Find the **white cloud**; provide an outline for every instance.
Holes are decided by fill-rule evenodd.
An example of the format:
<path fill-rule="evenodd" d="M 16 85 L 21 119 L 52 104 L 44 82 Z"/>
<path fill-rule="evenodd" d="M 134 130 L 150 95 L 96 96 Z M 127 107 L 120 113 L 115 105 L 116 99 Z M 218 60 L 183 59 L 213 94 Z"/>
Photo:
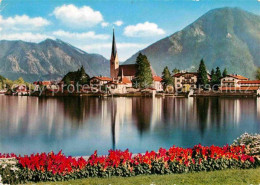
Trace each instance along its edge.
<path fill-rule="evenodd" d="M 96 25 L 102 22 L 103 21 L 103 17 L 101 13 L 98 11 L 93 10 L 91 7 L 87 6 L 79 7 L 79 8 L 72 4 L 68 5 L 63 5 L 59 7 L 56 7 L 53 13 L 57 19 L 61 21 L 66 25 L 72 27 L 91 27 Z"/>
<path fill-rule="evenodd" d="M 102 27 L 106 27 L 110 25 L 109 24 L 108 22 L 102 22 L 101 25 Z"/>
<path fill-rule="evenodd" d="M 113 23 L 115 24 L 113 25 L 120 26 L 123 24 L 123 21 L 119 20 Z"/>
<path fill-rule="evenodd" d="M 31 42 L 38 42 L 44 40 L 48 38 L 54 39 L 53 37 L 43 34 L 27 32 L 23 32 L 25 33 L 17 33 L 5 34 L 1 34 L 1 39 L 4 40 L 21 40 Z"/>
<path fill-rule="evenodd" d="M 129 37 L 146 37 L 160 35 L 164 35 L 165 33 L 165 31 L 163 29 L 159 28 L 157 24 L 148 22 L 144 22 L 146 23 L 139 23 L 136 25 L 130 25 L 126 27 L 125 27 L 124 31 L 124 35 L 128 36 Z"/>
<path fill-rule="evenodd" d="M 76 39 L 91 39 L 106 40 L 110 38 L 110 36 L 106 34 L 96 34 L 95 32 L 91 31 L 82 33 L 72 32 L 68 32 L 61 30 L 59 30 L 52 33 L 54 34 L 52 35 L 65 38 Z"/>
<path fill-rule="evenodd" d="M 13 17 L 11 17 L 3 18 L 0 14 L 0 25 L 2 25 L 2 28 L 6 30 L 32 30 L 41 28 L 50 24 L 51 23 L 47 20 L 41 17 L 36 17 L 32 18 L 26 15 L 22 15 L 22 16 L 17 15 Z"/>

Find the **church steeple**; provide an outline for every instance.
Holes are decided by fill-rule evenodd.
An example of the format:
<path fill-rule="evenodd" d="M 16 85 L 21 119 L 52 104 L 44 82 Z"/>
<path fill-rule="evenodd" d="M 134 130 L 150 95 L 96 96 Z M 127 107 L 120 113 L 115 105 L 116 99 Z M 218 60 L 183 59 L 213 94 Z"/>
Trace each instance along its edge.
<path fill-rule="evenodd" d="M 117 54 L 117 50 L 115 38 L 114 28 L 113 30 L 113 34 L 112 47 L 111 57 L 114 57 L 115 58 Z"/>
<path fill-rule="evenodd" d="M 115 33 L 113 28 L 113 35 L 112 44 L 112 48 L 110 62 L 110 74 L 111 78 L 116 78 L 118 77 L 119 69 L 119 63 L 117 51 L 116 45 L 115 34 Z"/>

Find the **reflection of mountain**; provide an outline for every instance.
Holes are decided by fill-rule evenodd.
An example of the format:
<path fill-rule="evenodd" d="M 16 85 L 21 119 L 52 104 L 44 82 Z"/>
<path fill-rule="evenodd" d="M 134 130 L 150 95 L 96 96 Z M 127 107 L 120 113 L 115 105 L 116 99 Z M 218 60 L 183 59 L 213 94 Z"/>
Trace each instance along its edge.
<path fill-rule="evenodd" d="M 224 145 L 232 136 L 232 140 L 243 132 L 252 130 L 255 132 L 259 127 L 255 123 L 259 123 L 260 117 L 259 99 L 251 98 L 243 99 L 221 98 L 113 98 L 68 97 L 61 98 L 46 98 L 28 97 L 0 96 L 0 144 L 1 152 L 6 151 L 22 151 L 26 152 L 38 150 L 43 151 L 47 151 L 55 149 L 69 151 L 76 154 L 81 151 L 84 155 L 86 151 L 92 151 L 96 149 L 106 152 L 109 148 L 119 148 L 155 146 L 157 142 L 159 148 L 164 145 L 168 146 L 169 143 L 181 146 L 190 146 L 190 142 L 196 144 L 205 140 L 206 143 L 219 142 L 220 144 L 223 139 Z"/>

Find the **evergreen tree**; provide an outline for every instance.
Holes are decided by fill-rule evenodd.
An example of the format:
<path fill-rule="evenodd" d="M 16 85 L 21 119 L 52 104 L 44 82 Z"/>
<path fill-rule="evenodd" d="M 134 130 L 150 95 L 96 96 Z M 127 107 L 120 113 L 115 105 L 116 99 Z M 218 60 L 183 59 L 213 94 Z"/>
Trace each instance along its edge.
<path fill-rule="evenodd" d="M 153 82 L 152 72 L 150 67 L 150 63 L 145 55 L 142 55 L 140 52 L 136 60 L 136 64 L 138 65 L 137 69 L 136 78 L 136 82 L 137 82 L 139 87 L 144 88 L 146 88 L 150 86 Z"/>
<path fill-rule="evenodd" d="M 165 89 L 168 85 L 173 85 L 173 79 L 167 66 L 164 68 L 162 75 L 163 73 L 162 78 L 163 80 L 162 81 Z"/>
<path fill-rule="evenodd" d="M 78 79 L 80 84 L 84 84 L 88 83 L 89 77 L 86 73 L 84 67 L 82 66 L 79 71 L 79 79 Z"/>
<path fill-rule="evenodd" d="M 216 71 L 216 76 L 217 80 L 216 83 L 218 85 L 220 85 L 222 76 L 219 66 L 218 68 L 217 66 Z"/>
<path fill-rule="evenodd" d="M 180 72 L 180 70 L 176 68 L 174 68 L 172 72 L 173 75 Z"/>
<path fill-rule="evenodd" d="M 222 74 L 222 77 L 226 77 L 228 74 L 227 69 L 225 68 Z"/>
<path fill-rule="evenodd" d="M 201 87 L 205 88 L 205 85 L 208 84 L 208 76 L 206 67 L 204 62 L 203 59 L 201 59 L 198 71 L 198 76 L 197 85 L 199 86 L 203 86 Z"/>
<path fill-rule="evenodd" d="M 217 79 L 217 77 L 214 69 L 212 69 L 211 74 L 211 82 L 210 83 L 212 88 L 216 83 Z"/>
<path fill-rule="evenodd" d="M 259 80 L 260 80 L 260 68 L 259 66 L 256 72 L 256 79 Z"/>
<path fill-rule="evenodd" d="M 70 76 L 65 76 L 64 80 L 63 80 L 65 85 L 69 85 L 71 82 L 70 78 L 68 77 Z"/>

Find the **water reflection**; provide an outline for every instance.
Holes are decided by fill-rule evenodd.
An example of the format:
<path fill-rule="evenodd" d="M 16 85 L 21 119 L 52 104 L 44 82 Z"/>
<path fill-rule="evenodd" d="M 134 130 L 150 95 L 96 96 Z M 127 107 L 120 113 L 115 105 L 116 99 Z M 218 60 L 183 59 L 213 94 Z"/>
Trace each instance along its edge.
<path fill-rule="evenodd" d="M 198 143 L 209 145 L 213 144 L 222 145 L 232 142 L 234 138 L 245 132 L 260 132 L 260 99 L 254 98 L 235 99 L 231 98 L 122 98 L 100 98 L 78 97 L 50 98 L 24 97 L 16 97 L 0 96 L 0 152 L 13 152 L 22 154 L 63 149 L 66 154 L 75 155 L 90 155 L 96 148 L 100 153 L 105 154 L 109 148 L 129 149 L 134 152 L 143 152 L 147 150 L 157 149 L 160 147 L 169 147 L 174 144 L 179 146 L 190 147 Z"/>

